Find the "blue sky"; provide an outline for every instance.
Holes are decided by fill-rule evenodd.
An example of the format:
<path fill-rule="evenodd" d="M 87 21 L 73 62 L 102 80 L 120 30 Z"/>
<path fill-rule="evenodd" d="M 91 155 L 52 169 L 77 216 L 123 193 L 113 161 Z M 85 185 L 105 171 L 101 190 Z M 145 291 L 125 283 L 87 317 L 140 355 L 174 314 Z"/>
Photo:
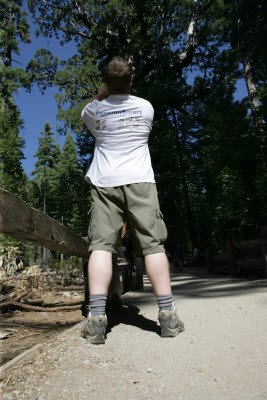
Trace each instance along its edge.
<path fill-rule="evenodd" d="M 56 133 L 56 126 L 58 122 L 56 119 L 57 109 L 57 105 L 53 95 L 57 92 L 56 88 L 48 88 L 43 96 L 38 88 L 33 86 L 31 93 L 27 93 L 25 89 L 20 89 L 15 96 L 16 103 L 20 110 L 22 119 L 24 120 L 24 127 L 20 133 L 25 142 L 24 154 L 25 158 L 22 162 L 23 167 L 28 176 L 34 168 L 36 160 L 33 156 L 36 152 L 38 148 L 38 138 L 43 130 L 45 122 L 49 122 L 54 133 Z M 35 37 L 34 31 L 36 28 L 30 16 L 28 20 L 31 27 L 31 44 L 21 44 L 21 52 L 19 56 L 12 57 L 21 63 L 22 67 L 26 67 L 29 61 L 33 58 L 35 51 L 39 48 L 45 48 L 51 51 L 53 55 L 57 55 L 61 59 L 67 59 L 76 53 L 76 45 L 73 41 L 62 47 L 57 39 L 48 39 L 41 37 Z M 244 80 L 237 80 L 236 99 L 241 99 L 248 95 Z M 66 138 L 56 134 L 56 139 L 62 146 Z M 189 81 L 192 81 L 193 76 L 189 77 Z M 19 66 L 15 62 L 13 66 Z"/>
<path fill-rule="evenodd" d="M 20 110 L 22 119 L 24 120 L 24 127 L 20 133 L 25 141 L 25 147 L 23 150 L 25 159 L 21 162 L 28 176 L 33 169 L 36 160 L 33 156 L 36 152 L 38 148 L 38 137 L 40 137 L 40 132 L 43 131 L 45 122 L 49 122 L 54 133 L 56 133 L 56 126 L 58 122 L 56 119 L 57 109 L 57 105 L 53 95 L 57 92 L 56 88 L 48 88 L 43 96 L 37 87 L 34 85 L 30 94 L 24 89 L 20 89 L 15 96 L 16 103 Z M 21 52 L 19 56 L 14 55 L 14 59 L 20 62 L 24 68 L 25 68 L 34 55 L 35 51 L 39 48 L 46 48 L 61 59 L 67 59 L 76 53 L 76 44 L 73 42 L 63 46 L 60 45 L 58 40 L 54 39 L 48 39 L 41 37 L 36 38 L 34 31 L 36 27 L 30 17 L 28 20 L 31 27 L 31 31 L 30 35 L 32 40 L 30 44 L 21 44 Z M 56 134 L 56 139 L 62 147 L 66 138 Z M 14 66 L 20 66 L 16 63 L 13 63 Z"/>

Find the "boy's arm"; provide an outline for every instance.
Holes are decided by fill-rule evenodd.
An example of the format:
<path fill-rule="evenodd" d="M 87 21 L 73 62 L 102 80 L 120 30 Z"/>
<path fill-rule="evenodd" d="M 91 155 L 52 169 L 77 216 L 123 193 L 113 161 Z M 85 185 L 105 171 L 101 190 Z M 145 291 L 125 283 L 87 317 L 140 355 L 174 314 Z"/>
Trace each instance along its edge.
<path fill-rule="evenodd" d="M 94 100 L 103 101 L 109 94 L 108 88 L 106 84 L 105 84 L 103 88 L 99 91 L 99 93 L 90 100 L 85 106 L 82 111 L 83 113 L 83 111 L 86 107 L 86 106 L 94 101 Z"/>

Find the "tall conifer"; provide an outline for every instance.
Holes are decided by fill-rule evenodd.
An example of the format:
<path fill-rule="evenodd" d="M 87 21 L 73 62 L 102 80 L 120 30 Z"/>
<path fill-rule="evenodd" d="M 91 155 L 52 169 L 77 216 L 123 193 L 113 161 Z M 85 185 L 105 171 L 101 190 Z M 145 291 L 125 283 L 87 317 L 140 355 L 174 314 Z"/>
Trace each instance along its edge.
<path fill-rule="evenodd" d="M 35 194 L 34 198 L 35 203 L 34 206 L 40 209 L 46 214 L 50 215 L 53 211 L 54 203 L 53 193 L 54 193 L 53 187 L 53 183 L 54 169 L 60 157 L 58 145 L 55 143 L 49 122 L 45 122 L 44 130 L 45 131 L 41 132 L 41 136 L 38 140 L 39 144 L 38 150 L 34 156 L 37 157 L 37 161 L 35 164 L 35 170 L 31 172 L 34 177 L 32 181 L 33 185 L 33 189 Z"/>
<path fill-rule="evenodd" d="M 83 180 L 83 175 L 79 165 L 78 157 L 75 143 L 71 134 L 69 133 L 66 138 L 61 154 L 54 173 L 54 178 L 55 197 L 56 201 L 54 211 L 55 216 L 63 225 L 67 226 L 76 232 L 81 230 L 79 223 L 81 211 L 78 206 L 81 196 L 79 189 Z"/>
<path fill-rule="evenodd" d="M 16 107 L 13 96 L 14 91 L 21 86 L 29 87 L 29 83 L 28 74 L 21 68 L 13 68 L 16 54 L 20 53 L 20 42 L 30 43 L 29 30 L 29 26 L 26 19 L 27 13 L 22 11 L 22 1 L 7 1 L 5 0 L 0 2 L 0 185 L 16 194 L 25 198 L 26 193 L 25 186 L 27 179 L 20 161 L 24 158 L 22 150 L 24 146 L 24 140 L 18 135 L 23 125 L 18 108 Z"/>

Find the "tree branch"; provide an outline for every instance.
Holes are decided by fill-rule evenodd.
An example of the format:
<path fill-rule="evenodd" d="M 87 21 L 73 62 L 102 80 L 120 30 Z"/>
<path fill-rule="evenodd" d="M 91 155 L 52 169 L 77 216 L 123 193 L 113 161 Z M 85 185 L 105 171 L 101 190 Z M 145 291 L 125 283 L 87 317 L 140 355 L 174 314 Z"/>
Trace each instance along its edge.
<path fill-rule="evenodd" d="M 61 7 L 53 5 L 49 3 L 47 2 L 49 1 L 43 0 L 42 1 L 46 6 L 56 9 L 62 10 L 63 12 L 64 8 L 65 7 Z"/>
<path fill-rule="evenodd" d="M 78 27 L 73 23 L 75 22 L 70 21 L 71 24 L 76 31 L 76 35 L 77 33 L 78 35 L 87 39 L 91 39 L 89 38 L 91 37 L 81 32 L 80 31 Z"/>
<path fill-rule="evenodd" d="M 179 69 L 182 69 L 189 65 L 193 58 L 193 56 L 196 44 L 195 42 L 196 30 L 196 14 L 194 11 L 191 16 L 189 25 L 187 31 L 187 33 L 185 51 L 178 55 L 178 61 Z"/>

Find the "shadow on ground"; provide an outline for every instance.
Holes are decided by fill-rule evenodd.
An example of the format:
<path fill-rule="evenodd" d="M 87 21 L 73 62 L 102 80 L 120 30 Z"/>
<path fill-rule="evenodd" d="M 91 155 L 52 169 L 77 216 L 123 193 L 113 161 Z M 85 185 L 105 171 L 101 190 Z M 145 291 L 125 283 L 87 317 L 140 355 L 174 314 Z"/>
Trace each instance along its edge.
<path fill-rule="evenodd" d="M 122 324 L 135 326 L 143 330 L 156 333 L 160 336 L 160 328 L 155 321 L 149 319 L 145 317 L 141 314 L 139 314 L 140 310 L 139 308 L 131 304 L 127 305 L 122 305 L 122 307 L 114 307 L 107 310 L 108 325 L 107 328 L 107 334 L 117 325 Z"/>
<path fill-rule="evenodd" d="M 247 295 L 253 292 L 266 291 L 267 287 L 267 279 L 244 278 L 229 276 L 224 274 L 208 272 L 205 267 L 196 267 L 194 268 L 187 268 L 180 272 L 172 273 L 171 277 L 172 285 L 172 291 L 175 297 L 196 298 L 216 298 L 240 295 Z M 127 293 L 123 297 L 123 302 L 126 304 L 147 304 L 155 301 L 153 291 L 145 274 L 144 276 L 144 291 Z"/>

